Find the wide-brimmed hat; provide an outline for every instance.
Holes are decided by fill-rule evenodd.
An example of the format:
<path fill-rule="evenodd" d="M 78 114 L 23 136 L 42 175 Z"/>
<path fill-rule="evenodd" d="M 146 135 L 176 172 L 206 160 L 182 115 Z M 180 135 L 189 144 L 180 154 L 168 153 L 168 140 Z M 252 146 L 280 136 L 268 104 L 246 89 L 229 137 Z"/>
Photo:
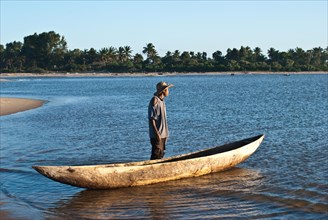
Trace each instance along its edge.
<path fill-rule="evenodd" d="M 159 82 L 156 86 L 157 91 L 154 93 L 155 96 L 161 93 L 164 89 L 169 88 L 175 86 L 172 84 L 168 84 L 165 82 Z"/>

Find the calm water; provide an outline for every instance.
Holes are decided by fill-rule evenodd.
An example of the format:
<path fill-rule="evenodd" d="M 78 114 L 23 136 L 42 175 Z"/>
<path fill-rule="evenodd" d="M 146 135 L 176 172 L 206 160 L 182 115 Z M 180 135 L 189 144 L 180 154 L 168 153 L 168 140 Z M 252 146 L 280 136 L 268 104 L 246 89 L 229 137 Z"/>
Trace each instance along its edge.
<path fill-rule="evenodd" d="M 1 195 L 0 208 L 3 213 L 9 213 L 15 219 L 194 219 L 232 218 L 304 219 L 328 219 L 328 75 L 292 75 L 288 77 L 281 75 L 227 75 L 221 76 L 118 77 L 108 78 L 15 78 L 13 82 L 1 82 L 1 97 L 22 97 L 49 100 L 43 107 L 28 111 L 1 117 L 1 167 L 0 171 L 1 185 Z M 70 165 L 93 164 L 147 160 L 150 155 L 150 144 L 148 138 L 147 105 L 155 89 L 155 84 L 162 80 L 175 84 L 166 100 L 171 136 L 168 143 L 166 156 L 176 155 L 206 148 L 264 133 L 266 137 L 258 151 L 238 167 L 228 171 L 200 177 L 140 187 L 102 191 L 91 191 L 64 185 L 43 177 L 31 168 L 32 165 Z"/>

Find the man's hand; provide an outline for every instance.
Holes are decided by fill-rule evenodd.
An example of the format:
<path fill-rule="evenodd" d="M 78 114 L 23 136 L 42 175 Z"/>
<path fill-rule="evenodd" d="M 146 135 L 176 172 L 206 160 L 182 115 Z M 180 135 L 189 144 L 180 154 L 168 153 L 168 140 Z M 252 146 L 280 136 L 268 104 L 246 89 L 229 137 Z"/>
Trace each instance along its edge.
<path fill-rule="evenodd" d="M 161 140 L 161 137 L 159 131 L 157 129 L 156 125 L 156 121 L 154 120 L 153 119 L 151 124 L 153 128 L 153 129 L 155 132 L 156 139 L 159 141 Z"/>
<path fill-rule="evenodd" d="M 161 136 L 160 136 L 159 132 L 156 132 L 156 138 L 159 142 L 161 140 Z"/>

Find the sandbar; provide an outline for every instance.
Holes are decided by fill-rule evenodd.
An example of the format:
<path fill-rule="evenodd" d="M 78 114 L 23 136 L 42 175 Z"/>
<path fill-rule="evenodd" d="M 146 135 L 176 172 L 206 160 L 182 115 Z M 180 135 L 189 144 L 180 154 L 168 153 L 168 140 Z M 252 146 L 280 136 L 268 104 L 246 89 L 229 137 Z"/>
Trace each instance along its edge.
<path fill-rule="evenodd" d="M 0 97 L 0 116 L 8 115 L 11 114 L 15 113 L 32 109 L 39 107 L 41 107 L 45 101 L 32 99 L 18 98 L 12 98 Z"/>

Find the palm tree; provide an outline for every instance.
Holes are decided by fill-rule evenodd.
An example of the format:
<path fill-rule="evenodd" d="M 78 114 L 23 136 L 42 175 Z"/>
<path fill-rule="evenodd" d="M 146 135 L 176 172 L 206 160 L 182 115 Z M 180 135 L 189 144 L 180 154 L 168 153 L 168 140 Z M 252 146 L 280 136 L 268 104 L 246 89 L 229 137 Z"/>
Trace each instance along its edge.
<path fill-rule="evenodd" d="M 103 48 L 99 50 L 99 56 L 100 62 L 103 64 L 101 65 L 106 65 L 108 60 L 108 48 Z"/>
<path fill-rule="evenodd" d="M 222 59 L 222 52 L 218 50 L 219 51 L 214 52 L 212 55 L 213 59 L 218 62 L 220 62 Z"/>
<path fill-rule="evenodd" d="M 142 52 L 147 55 L 147 59 L 149 63 L 153 63 L 158 55 L 157 56 L 157 51 L 155 50 L 155 46 L 151 43 L 149 43 L 145 46 L 147 47 L 144 47 Z"/>
<path fill-rule="evenodd" d="M 190 61 L 190 56 L 189 52 L 184 51 L 181 55 L 180 57 L 182 61 L 183 64 L 184 62 L 185 66 L 186 64 L 187 66 Z"/>
<path fill-rule="evenodd" d="M 257 62 L 261 62 L 265 61 L 265 58 L 263 54 L 262 55 L 262 50 L 258 47 L 257 46 L 254 50 L 254 60 Z"/>
<path fill-rule="evenodd" d="M 136 53 L 133 58 L 133 62 L 134 70 L 139 71 L 141 71 L 143 68 L 142 64 L 143 62 L 143 56 L 141 54 L 137 53 Z"/>
<path fill-rule="evenodd" d="M 111 47 L 108 48 L 108 53 L 107 53 L 109 61 L 109 62 L 117 60 L 117 56 L 116 58 L 117 54 L 117 49 L 111 46 Z"/>
<path fill-rule="evenodd" d="M 231 51 L 230 47 L 227 51 L 227 55 L 226 53 L 225 57 L 228 61 L 229 60 L 234 60 L 239 61 L 239 50 L 235 48 L 234 47 Z"/>
<path fill-rule="evenodd" d="M 268 56 L 271 61 L 271 62 L 278 61 L 279 61 L 279 51 L 274 49 L 275 48 L 270 48 L 268 51 Z"/>
<path fill-rule="evenodd" d="M 136 53 L 133 59 L 133 62 L 136 64 L 141 64 L 143 61 L 143 56 L 141 54 L 137 53 Z"/>
<path fill-rule="evenodd" d="M 130 46 L 124 46 L 123 49 L 124 57 L 126 62 L 129 58 L 130 60 L 132 56 L 131 57 L 132 50 Z"/>
<path fill-rule="evenodd" d="M 295 56 L 297 57 L 293 58 L 298 64 L 303 65 L 307 64 L 306 57 L 306 52 L 302 49 L 298 47 L 295 50 Z"/>
<path fill-rule="evenodd" d="M 197 52 L 196 56 L 197 60 L 201 60 L 202 58 L 202 53 L 198 52 Z"/>
<path fill-rule="evenodd" d="M 172 62 L 172 52 L 168 51 L 167 51 L 164 57 L 162 57 L 162 60 L 164 64 L 167 64 Z"/>
<path fill-rule="evenodd" d="M 120 62 L 124 62 L 126 60 L 125 56 L 125 52 L 123 47 L 119 47 L 118 50 L 118 59 Z"/>
<path fill-rule="evenodd" d="M 176 63 L 180 61 L 180 51 L 179 50 L 175 50 L 172 56 L 174 62 Z"/>
<path fill-rule="evenodd" d="M 203 60 L 207 60 L 207 53 L 205 52 L 202 53 L 202 58 Z"/>

